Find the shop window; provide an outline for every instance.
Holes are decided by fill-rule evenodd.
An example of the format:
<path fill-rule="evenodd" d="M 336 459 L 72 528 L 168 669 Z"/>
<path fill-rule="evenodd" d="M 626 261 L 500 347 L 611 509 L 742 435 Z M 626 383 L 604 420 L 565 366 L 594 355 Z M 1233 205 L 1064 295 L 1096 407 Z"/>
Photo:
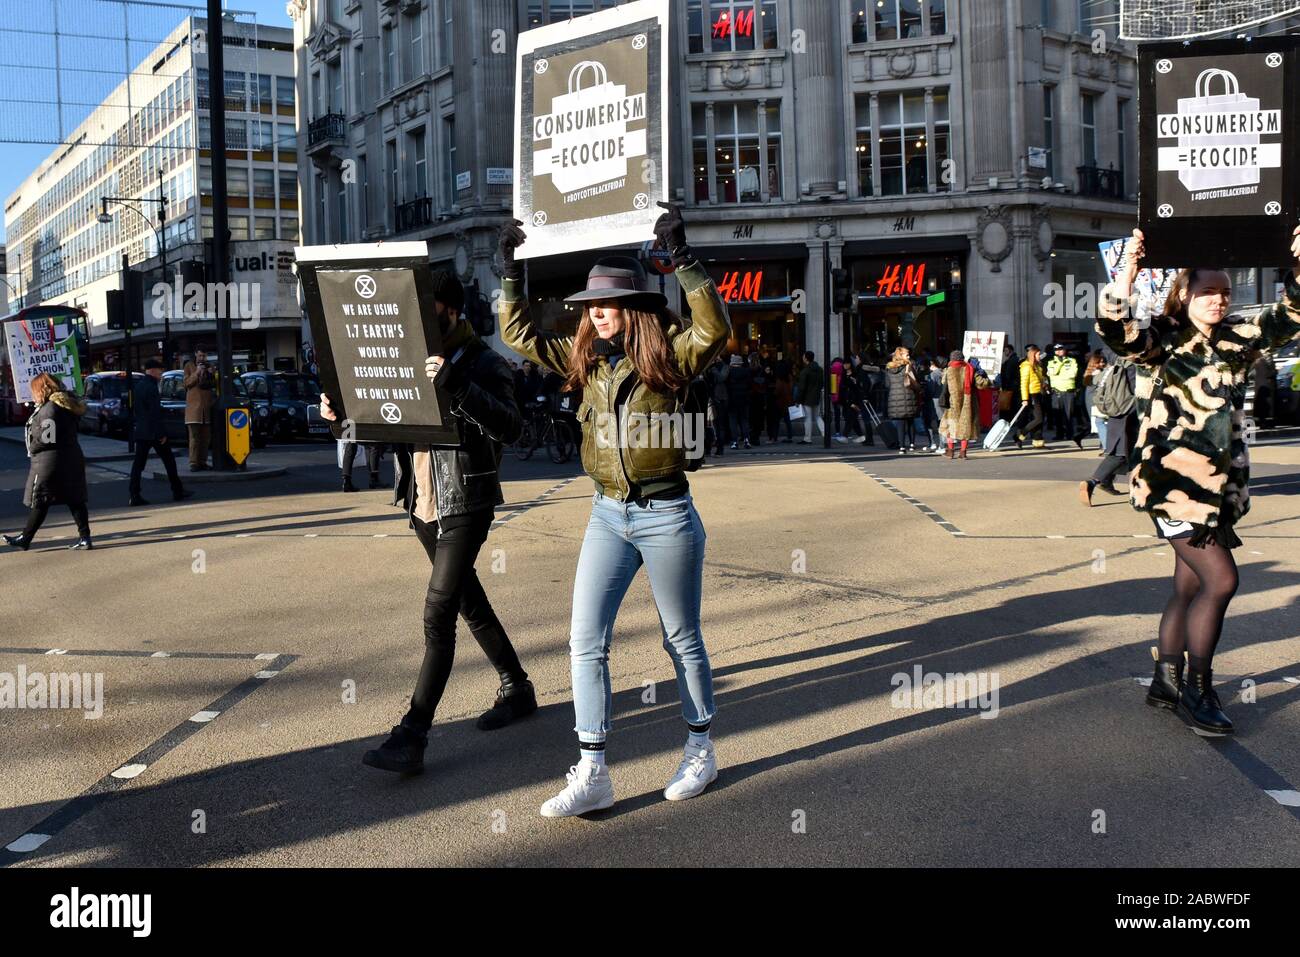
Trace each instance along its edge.
<path fill-rule="evenodd" d="M 692 108 L 692 160 L 694 169 L 693 173 L 696 202 L 707 202 L 709 198 L 708 159 L 708 143 L 706 119 L 706 107 L 702 104 L 694 104 Z"/>
<path fill-rule="evenodd" d="M 935 36 L 947 34 L 946 0 L 930 0 L 929 7 L 930 29 L 930 35 Z"/>
<path fill-rule="evenodd" d="M 860 196 L 873 196 L 872 143 L 870 108 L 870 96 L 860 95 L 855 98 L 856 128 L 855 156 L 858 173 L 858 183 Z"/>
<path fill-rule="evenodd" d="M 779 104 L 767 104 L 765 114 L 767 128 L 765 141 L 760 135 L 758 128 L 758 106 L 754 103 L 727 103 L 714 106 L 715 133 L 712 148 L 715 170 L 715 192 L 718 203 L 738 203 L 761 202 L 763 196 L 762 165 L 763 151 L 767 153 L 768 175 L 766 190 L 770 198 L 782 196 L 781 133 Z M 704 107 L 697 105 L 692 110 L 694 130 L 692 136 L 697 198 L 707 198 L 707 160 L 709 153 Z"/>

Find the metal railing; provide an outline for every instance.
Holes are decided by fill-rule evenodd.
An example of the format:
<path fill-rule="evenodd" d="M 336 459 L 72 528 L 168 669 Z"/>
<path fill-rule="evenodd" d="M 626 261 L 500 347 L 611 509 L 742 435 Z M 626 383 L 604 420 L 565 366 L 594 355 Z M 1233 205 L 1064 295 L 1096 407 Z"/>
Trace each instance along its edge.
<path fill-rule="evenodd" d="M 1123 171 L 1110 168 L 1102 168 L 1094 166 L 1079 166 L 1077 170 L 1079 195 L 1106 198 L 1125 199 Z"/>
<path fill-rule="evenodd" d="M 431 197 L 426 196 L 395 205 L 394 210 L 394 232 L 401 232 L 433 224 L 433 206 Z"/>
<path fill-rule="evenodd" d="M 308 149 L 313 148 L 319 144 L 331 141 L 337 141 L 341 142 L 345 140 L 345 117 L 339 113 L 328 113 L 310 122 L 308 129 Z"/>

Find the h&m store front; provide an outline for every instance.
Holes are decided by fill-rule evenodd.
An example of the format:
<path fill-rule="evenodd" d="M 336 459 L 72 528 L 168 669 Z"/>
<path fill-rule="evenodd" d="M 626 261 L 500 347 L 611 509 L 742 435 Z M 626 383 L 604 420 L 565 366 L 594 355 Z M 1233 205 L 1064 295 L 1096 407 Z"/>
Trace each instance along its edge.
<path fill-rule="evenodd" d="M 961 347 L 968 320 L 963 280 L 970 246 L 964 237 L 918 237 L 905 243 L 897 241 L 848 241 L 841 254 L 845 269 L 850 270 L 852 287 L 857 295 L 857 309 L 843 320 L 841 353 L 863 353 L 884 360 L 900 345 L 909 345 L 914 354 L 922 351 L 942 357 Z M 903 341 L 909 324 L 915 341 Z"/>
<path fill-rule="evenodd" d="M 805 314 L 794 310 L 802 308 L 805 269 L 808 257 L 806 244 L 792 243 L 751 247 L 738 257 L 736 247 L 695 247 L 695 254 L 706 269 L 727 305 L 734 332 L 727 351 L 744 355 L 750 352 L 768 353 L 772 358 L 795 359 L 805 348 Z M 544 268 L 529 268 L 527 291 L 533 322 L 544 331 L 572 336 L 582 315 L 581 306 L 563 302 L 564 298 L 586 287 L 587 273 L 600 253 L 587 252 L 547 257 Z M 686 311 L 686 300 L 676 301 L 662 272 L 636 249 L 611 250 L 603 255 L 639 256 L 649 275 L 651 286 L 669 293 L 669 306 Z"/>

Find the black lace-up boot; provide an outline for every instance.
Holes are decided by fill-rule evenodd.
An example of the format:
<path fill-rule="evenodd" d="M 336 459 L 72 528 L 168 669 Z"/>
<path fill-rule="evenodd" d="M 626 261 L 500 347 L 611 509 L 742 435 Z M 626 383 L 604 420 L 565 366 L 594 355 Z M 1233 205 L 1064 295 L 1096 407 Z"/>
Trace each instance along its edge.
<path fill-rule="evenodd" d="M 493 706 L 478 718 L 477 727 L 481 730 L 496 730 L 537 710 L 537 705 L 534 688 L 529 680 L 518 681 L 504 676 Z"/>
<path fill-rule="evenodd" d="M 1184 660 L 1182 654 L 1176 657 L 1157 661 L 1151 685 L 1145 702 L 1150 706 L 1173 710 L 1177 707 L 1183 681 Z"/>
<path fill-rule="evenodd" d="M 1212 671 L 1200 671 L 1189 669 L 1179 697 L 1177 711 L 1180 717 L 1193 728 L 1209 735 L 1226 735 L 1234 732 L 1233 724 L 1223 711 L 1217 694 L 1212 685 Z"/>

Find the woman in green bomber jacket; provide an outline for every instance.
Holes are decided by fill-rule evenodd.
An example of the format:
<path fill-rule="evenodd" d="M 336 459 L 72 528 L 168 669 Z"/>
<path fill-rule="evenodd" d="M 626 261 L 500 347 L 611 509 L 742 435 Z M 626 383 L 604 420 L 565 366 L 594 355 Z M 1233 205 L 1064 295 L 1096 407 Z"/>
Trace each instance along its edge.
<path fill-rule="evenodd" d="M 523 264 L 515 262 L 513 250 L 526 240 L 519 221 L 502 229 L 500 245 L 505 272 L 501 313 L 503 339 L 513 350 L 566 378 L 566 390 L 581 390 L 582 464 L 595 483 L 592 511 L 575 573 L 570 644 L 573 693 L 581 760 L 567 774 L 567 786 L 539 809 L 544 817 L 569 817 L 613 806 L 614 792 L 604 755 L 613 699 L 607 658 L 618 608 L 639 567 L 646 566 L 661 623 L 665 648 L 673 660 L 688 736 L 683 759 L 663 794 L 671 801 L 698 796 L 717 777 L 717 764 L 709 734 L 714 711 L 711 668 L 701 634 L 700 618 L 705 532 L 688 491 L 687 458 L 704 454 L 703 409 L 688 423 L 682 406 L 688 383 L 723 351 L 731 331 L 726 309 L 715 287 L 687 245 L 680 208 L 659 203 L 668 210 L 654 226 L 660 246 L 668 250 L 692 312 L 690 324 L 666 308 L 666 297 L 650 289 L 644 270 L 635 259 L 615 257 L 598 260 L 583 291 L 568 298 L 584 307 L 575 336 L 563 336 L 538 330 L 528 316 Z"/>
<path fill-rule="evenodd" d="M 1131 291 L 1145 250 L 1142 231 L 1134 230 L 1131 246 L 1113 284 L 1102 290 L 1097 331 L 1110 348 L 1139 366 L 1136 394 L 1140 428 L 1130 459 L 1132 505 L 1152 516 L 1159 537 L 1169 541 L 1175 554 L 1174 590 L 1160 622 L 1158 662 L 1146 703 L 1174 710 L 1195 730 L 1212 736 L 1231 733 L 1233 728 L 1213 688 L 1211 664 L 1229 604 L 1238 587 L 1238 572 L 1231 550 L 1241 544 L 1232 528 L 1249 509 L 1249 462 L 1244 433 L 1244 395 L 1249 372 L 1260 357 L 1300 339 L 1300 289 L 1295 272 L 1287 278 L 1284 299 L 1249 318 L 1229 313 L 1232 281 L 1224 271 L 1205 267 L 1182 270 L 1174 281 L 1163 312 L 1146 325 L 1132 320 L 1136 303 Z M 1300 228 L 1296 228 L 1290 253 L 1300 261 Z M 1187 676 L 1183 678 L 1184 650 L 1187 654 Z"/>

